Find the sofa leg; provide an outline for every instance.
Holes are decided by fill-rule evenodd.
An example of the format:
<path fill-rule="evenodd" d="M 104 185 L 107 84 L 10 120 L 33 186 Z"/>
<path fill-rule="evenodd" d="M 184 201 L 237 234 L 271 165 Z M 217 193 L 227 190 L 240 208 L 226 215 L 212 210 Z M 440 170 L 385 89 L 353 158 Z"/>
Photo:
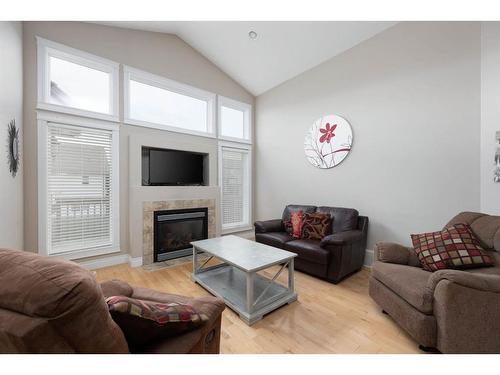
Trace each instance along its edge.
<path fill-rule="evenodd" d="M 440 351 L 436 348 L 432 347 L 428 347 L 421 345 L 419 345 L 419 349 L 424 352 L 426 353 L 433 354 L 440 354 Z"/>

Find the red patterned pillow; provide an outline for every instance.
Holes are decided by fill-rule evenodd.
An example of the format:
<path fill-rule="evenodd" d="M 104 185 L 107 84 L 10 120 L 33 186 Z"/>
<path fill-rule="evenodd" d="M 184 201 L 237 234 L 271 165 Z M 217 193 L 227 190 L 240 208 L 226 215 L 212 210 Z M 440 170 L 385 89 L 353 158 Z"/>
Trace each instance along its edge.
<path fill-rule="evenodd" d="M 289 219 L 284 221 L 284 223 L 285 231 L 291 236 L 295 238 L 300 238 L 301 236 L 301 231 L 303 218 L 304 214 L 302 210 L 298 210 L 300 211 L 295 211 L 290 213 L 290 215 Z"/>
<path fill-rule="evenodd" d="M 292 212 L 290 215 L 290 220 L 292 229 L 291 236 L 295 238 L 301 238 L 302 227 L 303 223 L 303 215 L 304 217 L 303 211 L 295 211 L 297 212 Z"/>
<path fill-rule="evenodd" d="M 321 240 L 324 237 L 330 234 L 332 225 L 332 220 L 330 214 L 320 213 L 306 213 L 303 218 L 302 231 L 302 238 L 307 239 Z"/>
<path fill-rule="evenodd" d="M 418 258 L 424 269 L 433 272 L 442 269 L 461 269 L 482 267 L 493 265 L 493 259 L 483 250 L 468 224 L 456 224 L 441 231 L 436 232 L 410 235 Z"/>
<path fill-rule="evenodd" d="M 108 308 L 113 319 L 120 327 L 123 331 L 129 345 L 133 350 L 137 350 L 144 344 L 153 340 L 178 334 L 196 328 L 208 320 L 207 315 L 198 313 L 191 305 L 172 302 L 166 303 L 136 299 L 123 296 L 110 296 L 106 301 Z"/>

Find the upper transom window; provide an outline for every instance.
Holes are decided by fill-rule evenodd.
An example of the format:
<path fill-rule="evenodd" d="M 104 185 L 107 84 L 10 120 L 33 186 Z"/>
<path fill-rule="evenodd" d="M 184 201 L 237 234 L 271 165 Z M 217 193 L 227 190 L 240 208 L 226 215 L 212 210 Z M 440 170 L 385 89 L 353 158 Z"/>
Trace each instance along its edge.
<path fill-rule="evenodd" d="M 53 42 L 37 37 L 38 47 L 38 108 L 58 111 L 72 114 L 96 117 L 105 119 L 118 120 L 118 94 L 119 64 L 106 59 Z"/>
<path fill-rule="evenodd" d="M 251 143 L 251 105 L 227 98 L 219 95 L 218 100 L 218 113 L 219 117 L 218 121 L 219 127 L 219 138 L 236 141 L 242 141 L 247 143 Z"/>
<path fill-rule="evenodd" d="M 125 107 L 125 123 L 193 134 L 215 137 L 214 121 L 215 107 L 215 94 L 132 68 L 124 67 Z"/>

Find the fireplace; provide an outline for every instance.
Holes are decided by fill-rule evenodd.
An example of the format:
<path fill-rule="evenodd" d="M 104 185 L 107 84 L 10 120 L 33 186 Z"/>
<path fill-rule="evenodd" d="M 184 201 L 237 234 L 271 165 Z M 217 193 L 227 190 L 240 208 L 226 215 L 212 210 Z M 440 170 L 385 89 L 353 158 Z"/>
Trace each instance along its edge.
<path fill-rule="evenodd" d="M 192 247 L 189 242 L 208 238 L 208 208 L 194 208 L 192 209 L 182 209 L 158 211 L 154 211 L 154 262 L 159 262 L 192 254 Z"/>

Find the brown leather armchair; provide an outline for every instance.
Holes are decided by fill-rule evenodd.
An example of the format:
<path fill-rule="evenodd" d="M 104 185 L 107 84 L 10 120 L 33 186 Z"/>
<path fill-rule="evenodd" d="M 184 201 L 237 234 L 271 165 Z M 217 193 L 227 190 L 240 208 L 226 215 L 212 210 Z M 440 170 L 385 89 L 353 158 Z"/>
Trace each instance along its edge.
<path fill-rule="evenodd" d="M 445 353 L 500 353 L 500 217 L 471 212 L 462 212 L 446 224 L 445 228 L 458 223 L 469 224 L 483 247 L 495 261 L 495 266 L 465 270 L 440 270 L 433 273 L 423 270 L 413 248 L 391 243 L 377 243 L 375 251 L 376 260 L 372 266 L 369 288 L 370 295 L 383 310 L 414 338 L 424 351 L 439 351 Z"/>
<path fill-rule="evenodd" d="M 212 297 L 191 298 L 163 293 L 144 288 L 135 288 L 122 281 L 111 281 L 98 284 L 92 273 L 75 263 L 42 256 L 26 252 L 0 249 L 0 353 L 130 353 L 130 349 L 122 331 L 112 318 L 105 303 L 105 296 L 122 295 L 161 302 L 171 302 L 190 303 L 199 311 L 207 315 L 208 321 L 199 328 L 177 336 L 151 342 L 134 352 L 144 353 L 218 353 L 220 341 L 221 315 L 225 307 L 222 300 Z"/>
<path fill-rule="evenodd" d="M 322 206 L 322 207 L 302 205 L 287 205 L 284 210 L 281 219 L 255 222 L 255 241 L 296 253 L 295 264 L 296 269 L 327 280 L 331 282 L 336 283 L 360 269 L 363 265 L 365 255 L 368 227 L 368 217 L 360 216 L 356 209 Z M 285 231 L 284 222 L 289 220 L 291 212 L 300 210 L 306 213 L 320 212 L 330 214 L 333 219 L 332 223 L 331 234 L 325 237 L 321 241 L 306 239 L 296 239 L 292 237 Z"/>

